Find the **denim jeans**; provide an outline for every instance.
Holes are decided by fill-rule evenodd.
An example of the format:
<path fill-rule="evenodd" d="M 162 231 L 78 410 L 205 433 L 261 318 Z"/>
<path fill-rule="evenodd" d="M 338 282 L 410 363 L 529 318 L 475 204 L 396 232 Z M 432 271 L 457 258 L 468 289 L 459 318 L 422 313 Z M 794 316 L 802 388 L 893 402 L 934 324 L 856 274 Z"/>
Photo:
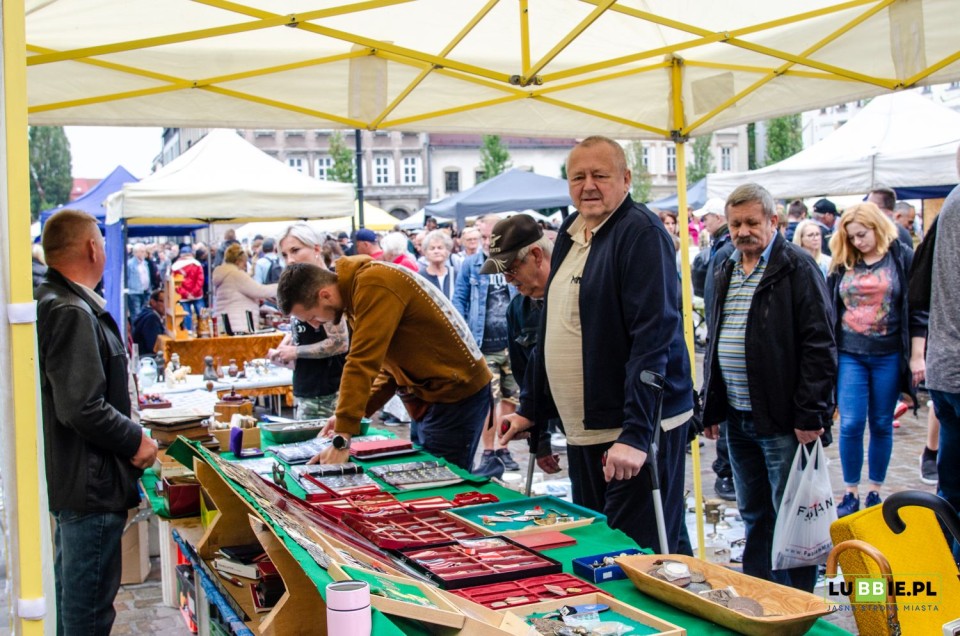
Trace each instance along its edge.
<path fill-rule="evenodd" d="M 955 510 L 960 511 L 960 471 L 958 467 L 960 460 L 960 393 L 954 393 L 932 390 L 930 394 L 933 400 L 935 412 L 940 421 L 939 446 L 937 461 L 939 480 L 938 494 L 949 502 Z M 952 545 L 954 560 L 960 560 L 960 546 L 948 536 L 948 540 Z"/>
<path fill-rule="evenodd" d="M 120 585 L 122 565 L 121 554 L 121 540 L 127 517 L 127 513 L 78 513 L 70 511 L 54 512 L 56 521 L 55 540 L 55 587 L 57 606 L 57 636 L 109 636 L 116 614 L 113 604 Z"/>
<path fill-rule="evenodd" d="M 900 354 L 866 355 L 839 352 L 838 403 L 840 418 L 839 451 L 844 481 L 847 486 L 857 486 L 860 482 L 864 456 L 863 439 L 865 427 L 869 420 L 870 438 L 868 452 L 868 480 L 878 486 L 883 484 L 891 455 L 893 444 L 893 414 L 899 394 L 899 376 Z"/>
<path fill-rule="evenodd" d="M 417 422 L 419 441 L 425 451 L 442 458 L 470 472 L 483 425 L 493 404 L 489 384 L 470 397 L 455 403 L 435 403 L 431 405 L 422 419 Z"/>
<path fill-rule="evenodd" d="M 772 570 L 772 542 L 777 514 L 795 454 L 799 443 L 794 434 L 758 435 L 750 413 L 729 409 L 725 430 L 739 510 L 744 522 L 746 542 L 743 557 L 743 572 L 749 575 L 810 592 L 815 588 L 817 575 L 817 565 L 781 570 Z"/>
<path fill-rule="evenodd" d="M 149 290 L 144 292 L 127 292 L 127 302 L 129 313 L 129 317 L 131 321 L 139 314 L 141 310 L 147 304 L 150 294 Z"/>
<path fill-rule="evenodd" d="M 192 316 L 194 312 L 199 320 L 201 312 L 206 306 L 203 298 L 193 300 L 183 300 L 179 301 L 186 313 L 183 320 L 184 328 L 191 331 L 193 327 Z M 231 325 L 232 329 L 240 331 L 246 331 L 246 325 L 241 326 L 239 327 Z"/>

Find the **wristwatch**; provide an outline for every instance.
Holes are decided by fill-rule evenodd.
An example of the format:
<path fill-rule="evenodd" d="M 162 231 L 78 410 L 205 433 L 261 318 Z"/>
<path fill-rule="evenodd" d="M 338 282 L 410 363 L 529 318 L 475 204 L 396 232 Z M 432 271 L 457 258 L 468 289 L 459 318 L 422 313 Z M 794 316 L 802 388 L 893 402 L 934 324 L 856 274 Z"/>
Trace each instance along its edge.
<path fill-rule="evenodd" d="M 332 442 L 333 447 L 338 450 L 349 449 L 350 445 L 351 439 L 338 434 L 333 437 Z"/>

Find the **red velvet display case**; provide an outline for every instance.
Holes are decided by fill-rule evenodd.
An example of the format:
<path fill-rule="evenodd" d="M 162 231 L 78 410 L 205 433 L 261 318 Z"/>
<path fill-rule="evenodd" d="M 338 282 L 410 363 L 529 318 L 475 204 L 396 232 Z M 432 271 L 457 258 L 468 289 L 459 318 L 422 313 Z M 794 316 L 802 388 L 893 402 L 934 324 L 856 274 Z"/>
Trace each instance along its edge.
<path fill-rule="evenodd" d="M 603 594 L 603 591 L 577 577 L 567 573 L 562 573 L 543 576 L 539 576 L 506 582 L 482 585 L 453 590 L 452 593 L 495 610 L 593 593 Z"/>
<path fill-rule="evenodd" d="M 505 537 L 493 536 L 477 539 L 469 539 L 394 550 L 397 554 L 413 568 L 442 588 L 449 590 L 514 580 L 521 578 L 560 573 L 562 569 L 561 563 L 527 548 Z"/>
<path fill-rule="evenodd" d="M 387 517 L 366 517 L 345 511 L 340 522 L 368 539 L 380 548 L 389 549 L 397 549 L 481 537 L 479 532 L 465 524 L 439 511 L 431 511 L 409 514 L 391 515 Z"/>

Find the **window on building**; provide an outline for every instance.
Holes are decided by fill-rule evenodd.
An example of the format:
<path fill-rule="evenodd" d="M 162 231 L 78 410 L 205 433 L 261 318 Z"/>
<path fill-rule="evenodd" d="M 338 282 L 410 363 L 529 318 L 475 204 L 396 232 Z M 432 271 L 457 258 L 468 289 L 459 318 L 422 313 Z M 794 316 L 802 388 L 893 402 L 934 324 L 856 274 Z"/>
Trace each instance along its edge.
<path fill-rule="evenodd" d="M 673 146 L 669 146 L 667 149 L 666 172 L 669 174 L 672 174 L 676 172 L 676 148 Z"/>
<path fill-rule="evenodd" d="M 446 170 L 444 173 L 445 192 L 449 194 L 460 192 L 460 175 L 458 170 Z"/>
<path fill-rule="evenodd" d="M 329 155 L 324 157 L 321 157 L 316 160 L 316 168 L 315 173 L 318 180 L 330 180 L 330 171 L 332 170 L 333 160 Z"/>
<path fill-rule="evenodd" d="M 386 155 L 379 155 L 374 157 L 374 183 L 378 185 L 386 185 L 392 183 L 392 162 L 390 157 Z"/>
<path fill-rule="evenodd" d="M 641 163 L 644 169 L 648 172 L 650 172 L 650 147 L 643 144 L 641 151 Z"/>
<path fill-rule="evenodd" d="M 406 185 L 418 185 L 421 183 L 420 172 L 420 157 L 416 156 L 404 156 L 402 159 L 402 183 Z"/>
<path fill-rule="evenodd" d="M 305 168 L 305 163 L 303 157 L 288 157 L 287 162 L 288 166 L 302 173 L 304 172 Z"/>
<path fill-rule="evenodd" d="M 721 147 L 721 171 L 732 171 L 732 148 L 728 147 Z"/>
<path fill-rule="evenodd" d="M 474 184 L 478 184 L 486 180 L 486 172 L 483 170 L 475 170 L 475 179 Z"/>

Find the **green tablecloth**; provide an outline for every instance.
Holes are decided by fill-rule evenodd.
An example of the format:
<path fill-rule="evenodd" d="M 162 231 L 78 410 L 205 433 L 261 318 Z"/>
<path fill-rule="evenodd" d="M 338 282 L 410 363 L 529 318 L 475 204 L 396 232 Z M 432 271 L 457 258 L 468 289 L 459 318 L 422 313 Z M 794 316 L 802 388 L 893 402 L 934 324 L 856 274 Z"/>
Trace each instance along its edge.
<path fill-rule="evenodd" d="M 643 594 L 626 579 L 596 584 L 603 590 L 621 601 L 686 629 L 689 635 L 735 634 L 725 628 L 691 615 Z M 568 530 L 564 533 L 578 539 L 575 545 L 545 551 L 549 556 L 561 562 L 565 572 L 573 574 L 572 563 L 574 558 L 637 547 L 635 542 L 622 532 L 611 528 L 604 523 L 596 523 Z M 458 493 L 474 490 L 495 495 L 503 501 L 522 499 L 524 495 L 494 483 L 468 483 L 432 489 L 396 493 L 397 499 L 404 500 L 432 496 L 451 498 Z M 274 529 L 324 597 L 326 584 L 332 581 L 326 571 L 319 567 L 306 552 L 274 524 Z M 418 622 L 384 615 L 374 609 L 373 633 L 377 635 L 410 634 L 427 636 L 431 632 Z M 161 498 L 156 496 L 152 485 L 157 477 L 149 471 L 144 477 L 144 486 L 154 509 L 159 515 L 166 511 Z M 818 620 L 807 634 L 814 636 L 822 636 L 830 634 L 847 634 L 844 630 L 823 620 Z M 198 454 L 202 457 L 206 451 L 194 445 L 181 442 L 171 449 L 174 455 L 184 459 Z M 363 463 L 367 465 L 412 461 L 430 461 L 436 458 L 421 452 L 416 454 Z M 291 492 L 296 492 L 300 488 L 288 477 Z M 256 508 L 251 498 L 244 492 L 238 492 Z"/>

